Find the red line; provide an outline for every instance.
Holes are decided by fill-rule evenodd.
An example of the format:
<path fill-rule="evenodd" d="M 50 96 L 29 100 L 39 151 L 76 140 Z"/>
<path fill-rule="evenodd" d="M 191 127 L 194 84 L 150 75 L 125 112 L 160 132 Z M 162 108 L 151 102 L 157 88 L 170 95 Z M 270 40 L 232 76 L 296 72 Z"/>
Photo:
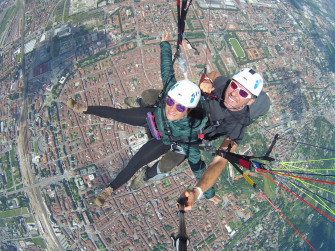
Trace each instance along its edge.
<path fill-rule="evenodd" d="M 217 98 L 217 96 L 208 94 L 205 94 L 208 96 L 213 98 Z"/>
<path fill-rule="evenodd" d="M 294 226 L 283 214 L 269 199 L 265 196 L 263 192 L 260 192 L 263 197 L 267 200 L 278 213 L 288 222 L 303 239 L 307 242 L 314 251 L 316 251 L 316 250 L 298 230 Z"/>
<path fill-rule="evenodd" d="M 276 172 L 268 170 L 260 169 L 260 170 L 264 172 L 268 172 L 280 175 L 296 178 L 312 181 L 323 183 L 335 185 L 335 182 L 331 182 L 318 180 L 308 178 L 297 176 L 292 175 L 288 174 L 280 173 L 281 172 Z"/>
<path fill-rule="evenodd" d="M 332 221 L 335 222 L 335 220 L 324 213 L 306 201 L 294 193 L 278 183 L 278 182 L 275 181 L 271 178 L 265 174 L 261 172 L 260 172 L 261 174 L 269 179 L 279 186 L 286 190 L 286 191 L 290 193 L 308 205 L 326 217 Z M 260 169 L 257 169 L 257 171 L 258 173 Z"/>
<path fill-rule="evenodd" d="M 200 84 L 204 81 L 206 74 L 203 74 L 203 75 L 200 81 Z"/>

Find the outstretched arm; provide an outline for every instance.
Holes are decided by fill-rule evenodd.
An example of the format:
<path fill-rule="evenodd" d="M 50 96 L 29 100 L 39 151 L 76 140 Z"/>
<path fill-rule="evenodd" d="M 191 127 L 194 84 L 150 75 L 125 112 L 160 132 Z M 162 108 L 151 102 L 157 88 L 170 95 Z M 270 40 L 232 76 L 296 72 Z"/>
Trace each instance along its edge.
<path fill-rule="evenodd" d="M 162 87 L 167 88 L 177 82 L 175 78 L 173 65 L 172 56 L 172 51 L 171 46 L 169 42 L 170 38 L 170 33 L 168 32 L 164 32 L 162 36 L 162 39 L 160 44 L 161 50 L 161 75 L 163 83 L 163 85 L 167 85 Z"/>
<path fill-rule="evenodd" d="M 196 186 L 197 187 L 201 189 L 195 189 L 185 191 L 183 195 L 181 196 L 189 198 L 186 204 L 185 210 L 191 210 L 193 207 L 194 203 L 197 199 L 199 196 L 201 192 L 200 191 L 204 192 L 214 185 L 225 167 L 228 161 L 224 158 L 220 156 L 216 156 L 209 165 L 205 172 L 204 172 Z M 231 144 L 231 148 L 230 152 L 235 152 L 237 145 L 236 143 L 228 138 L 226 138 L 222 143 L 219 149 L 227 149 L 229 145 L 230 144 Z"/>

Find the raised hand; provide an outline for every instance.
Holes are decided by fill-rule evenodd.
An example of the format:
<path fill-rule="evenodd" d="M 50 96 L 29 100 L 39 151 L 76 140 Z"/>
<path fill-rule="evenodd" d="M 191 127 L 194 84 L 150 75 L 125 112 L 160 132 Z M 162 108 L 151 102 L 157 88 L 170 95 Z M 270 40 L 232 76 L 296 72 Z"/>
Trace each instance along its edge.
<path fill-rule="evenodd" d="M 161 39 L 162 42 L 165 41 L 169 42 L 170 40 L 170 33 L 166 31 L 164 31 L 162 35 L 162 41 Z"/>

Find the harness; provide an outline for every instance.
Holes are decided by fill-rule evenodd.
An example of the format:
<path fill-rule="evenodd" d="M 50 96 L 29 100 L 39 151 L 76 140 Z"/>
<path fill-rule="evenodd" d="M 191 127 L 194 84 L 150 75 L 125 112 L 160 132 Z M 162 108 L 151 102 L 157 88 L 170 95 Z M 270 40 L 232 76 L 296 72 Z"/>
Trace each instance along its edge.
<path fill-rule="evenodd" d="M 147 113 L 147 118 L 146 118 L 148 126 L 149 126 L 149 131 L 150 129 L 151 134 L 155 139 L 160 140 L 162 135 L 158 130 L 155 122 L 155 115 L 150 112 Z"/>

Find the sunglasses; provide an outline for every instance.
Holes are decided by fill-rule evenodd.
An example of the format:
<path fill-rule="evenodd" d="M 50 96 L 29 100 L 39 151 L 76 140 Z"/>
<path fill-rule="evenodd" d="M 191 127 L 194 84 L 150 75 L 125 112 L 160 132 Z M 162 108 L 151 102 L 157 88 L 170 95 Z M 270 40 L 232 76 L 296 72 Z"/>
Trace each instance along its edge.
<path fill-rule="evenodd" d="M 177 104 L 176 107 L 177 111 L 181 113 L 183 113 L 186 109 L 186 107 L 180 104 Z M 172 106 L 176 103 L 175 102 L 172 98 L 168 97 L 166 101 L 166 103 L 168 106 Z"/>
<path fill-rule="evenodd" d="M 247 98 L 252 98 L 252 95 L 247 92 L 239 87 L 238 86 L 236 82 L 232 80 L 230 83 L 230 85 L 231 89 L 235 90 L 237 89 L 239 90 L 239 94 L 242 98 L 246 99 Z"/>

